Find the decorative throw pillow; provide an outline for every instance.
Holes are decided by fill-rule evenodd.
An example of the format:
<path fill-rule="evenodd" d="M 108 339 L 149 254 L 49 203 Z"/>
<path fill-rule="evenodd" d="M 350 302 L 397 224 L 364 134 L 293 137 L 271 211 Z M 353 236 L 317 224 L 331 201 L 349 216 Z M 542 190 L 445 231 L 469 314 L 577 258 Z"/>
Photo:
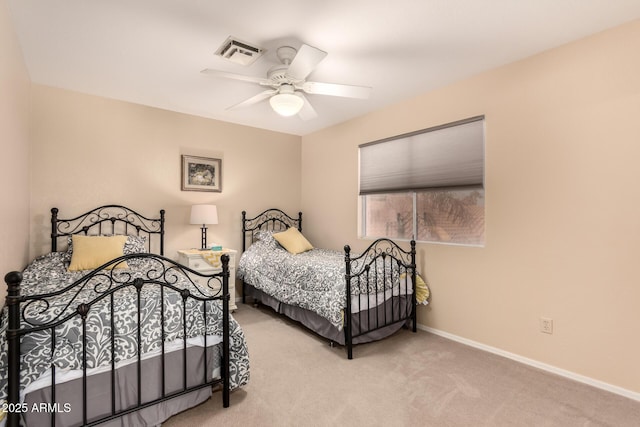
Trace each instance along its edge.
<path fill-rule="evenodd" d="M 123 255 L 124 244 L 127 240 L 127 236 L 90 236 L 72 235 L 73 247 L 73 252 L 71 258 L 71 262 L 68 268 L 69 271 L 90 270 L 97 268 L 105 263 Z M 121 262 L 114 268 L 128 268 L 127 262 Z"/>
<path fill-rule="evenodd" d="M 147 240 L 147 236 L 142 236 L 128 235 L 126 241 L 124 245 L 123 252 L 126 255 L 136 253 L 147 253 L 147 248 L 146 244 Z"/>
<path fill-rule="evenodd" d="M 262 245 L 265 247 L 276 249 L 279 248 L 278 242 L 273 238 L 274 231 L 269 231 L 262 230 L 254 233 L 254 243 Z"/>
<path fill-rule="evenodd" d="M 416 299 L 418 304 L 422 304 L 427 305 L 430 294 L 430 291 L 427 284 L 421 276 L 417 274 L 416 277 Z"/>
<path fill-rule="evenodd" d="M 419 304 L 428 305 L 428 300 L 430 296 L 430 290 L 428 286 L 422 277 L 416 272 L 416 302 Z M 404 280 L 406 276 L 406 272 L 400 275 L 400 279 Z M 410 276 L 408 282 L 409 286 L 412 286 L 412 281 Z"/>
<path fill-rule="evenodd" d="M 289 252 L 293 254 L 298 254 L 313 249 L 313 247 L 307 239 L 295 228 L 291 227 L 286 230 L 287 231 L 272 234 L 274 238 L 281 245 Z"/>
<path fill-rule="evenodd" d="M 127 235 L 127 239 L 124 246 L 123 252 L 125 255 L 135 253 L 147 253 L 147 248 L 146 244 L 147 240 L 147 236 L 143 236 Z M 67 243 L 67 251 L 70 257 L 73 252 L 73 241 L 72 236 L 68 236 Z M 110 237 L 115 235 L 101 235 Z"/>

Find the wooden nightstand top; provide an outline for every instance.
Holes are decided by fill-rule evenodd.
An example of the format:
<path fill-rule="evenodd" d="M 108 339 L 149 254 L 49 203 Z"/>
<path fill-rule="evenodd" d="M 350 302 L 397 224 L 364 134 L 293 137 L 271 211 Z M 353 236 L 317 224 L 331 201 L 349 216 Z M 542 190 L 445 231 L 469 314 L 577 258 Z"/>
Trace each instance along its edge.
<path fill-rule="evenodd" d="M 237 251 L 233 249 L 225 248 L 218 251 L 194 249 L 189 249 L 177 250 L 179 258 L 178 262 L 198 272 L 209 274 L 219 272 L 222 267 L 221 259 L 222 255 L 228 255 L 230 259 L 229 266 L 229 273 L 230 277 L 229 284 L 229 295 L 230 293 L 229 307 L 231 311 L 237 309 L 235 302 L 236 297 L 235 284 L 235 266 Z M 194 282 L 198 282 L 202 278 L 193 276 Z"/>
<path fill-rule="evenodd" d="M 214 251 L 210 250 L 192 249 L 182 249 L 177 252 L 182 253 L 186 255 L 191 255 L 195 256 L 198 255 L 198 256 L 203 254 L 204 253 L 236 253 L 237 251 L 233 249 L 227 248 L 223 248 L 222 250 Z"/>

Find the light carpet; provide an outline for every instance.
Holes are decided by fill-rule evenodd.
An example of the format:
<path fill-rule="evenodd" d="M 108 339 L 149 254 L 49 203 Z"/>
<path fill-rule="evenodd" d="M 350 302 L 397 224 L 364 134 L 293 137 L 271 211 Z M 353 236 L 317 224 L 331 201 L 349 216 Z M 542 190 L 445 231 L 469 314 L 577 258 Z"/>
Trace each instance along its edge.
<path fill-rule="evenodd" d="M 383 341 L 355 346 L 353 360 L 348 360 L 342 347 L 330 347 L 327 341 L 267 308 L 240 304 L 234 315 L 245 331 L 250 355 L 251 377 L 248 385 L 231 393 L 231 406 L 223 409 L 220 391 L 214 392 L 213 397 L 199 406 L 172 417 L 162 426 L 333 426 L 337 425 L 374 426 L 640 426 L 640 402 L 629 399 L 422 331 L 415 333 L 404 329 Z"/>

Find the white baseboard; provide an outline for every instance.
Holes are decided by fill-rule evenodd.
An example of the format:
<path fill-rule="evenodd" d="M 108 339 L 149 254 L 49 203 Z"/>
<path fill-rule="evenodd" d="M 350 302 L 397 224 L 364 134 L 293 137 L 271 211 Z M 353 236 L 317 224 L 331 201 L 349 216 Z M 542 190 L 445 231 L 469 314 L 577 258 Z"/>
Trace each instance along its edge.
<path fill-rule="evenodd" d="M 485 351 L 552 373 L 582 383 L 610 392 L 638 401 L 640 401 L 640 393 L 629 390 L 588 377 L 547 364 L 496 348 L 446 332 L 419 324 L 417 324 L 418 329 L 423 330 L 442 337 Z"/>

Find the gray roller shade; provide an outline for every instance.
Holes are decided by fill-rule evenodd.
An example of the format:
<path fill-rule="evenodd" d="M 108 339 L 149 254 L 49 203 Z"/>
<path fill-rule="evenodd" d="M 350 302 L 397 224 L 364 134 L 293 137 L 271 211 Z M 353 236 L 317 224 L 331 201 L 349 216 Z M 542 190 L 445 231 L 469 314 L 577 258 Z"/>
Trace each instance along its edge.
<path fill-rule="evenodd" d="M 416 190 L 457 187 L 483 186 L 484 176 L 484 117 L 481 116 L 396 137 L 360 145 L 360 195 Z"/>

